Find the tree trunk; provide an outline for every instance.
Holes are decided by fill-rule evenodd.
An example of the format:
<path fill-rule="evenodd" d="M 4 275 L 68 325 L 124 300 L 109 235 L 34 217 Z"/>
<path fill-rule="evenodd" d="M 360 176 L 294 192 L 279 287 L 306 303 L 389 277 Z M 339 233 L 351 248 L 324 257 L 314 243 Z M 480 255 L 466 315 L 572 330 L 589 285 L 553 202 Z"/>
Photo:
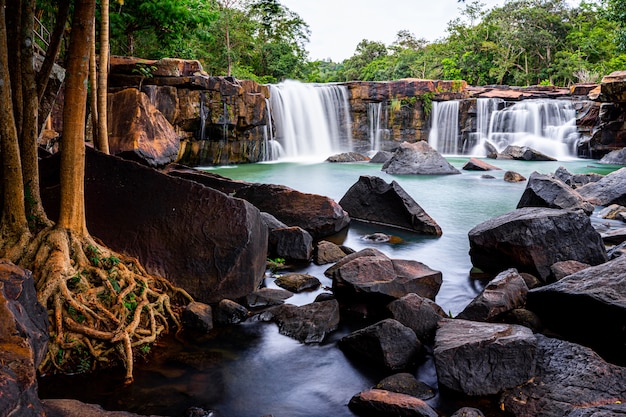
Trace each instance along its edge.
<path fill-rule="evenodd" d="M 6 21 L 7 41 L 9 78 L 11 82 L 11 94 L 15 124 L 15 127 L 19 138 L 21 135 L 23 102 L 22 97 L 21 63 L 20 52 L 21 46 L 19 40 L 21 34 L 20 25 L 21 27 L 22 0 L 10 0 L 6 7 Z"/>
<path fill-rule="evenodd" d="M 63 36 L 70 9 L 70 0 L 58 0 L 58 10 L 54 29 L 52 33 L 44 61 L 37 76 L 37 92 L 40 103 L 44 95 L 51 72 L 54 64 L 60 51 L 61 43 Z"/>
<path fill-rule="evenodd" d="M 17 131 L 12 106 L 11 81 L 9 75 L 9 70 L 7 46 L 7 35 L 6 0 L 0 0 L 0 144 L 3 172 L 3 191 L 2 222 L 0 228 L 3 250 L 0 250 L 0 255 L 5 256 L 5 248 L 13 245 L 23 236 L 28 234 L 28 230 L 25 212 L 22 173 Z"/>
<path fill-rule="evenodd" d="M 97 80 L 96 47 L 96 27 L 95 20 L 92 29 L 92 35 L 90 45 L 89 76 L 89 104 L 90 116 L 92 131 L 92 139 L 94 143 L 94 147 L 98 150 L 98 119 L 99 117 L 97 103 L 97 99 L 98 93 L 97 88 L 98 84 Z"/>
<path fill-rule="evenodd" d="M 88 236 L 85 215 L 84 191 L 85 149 L 84 137 L 87 93 L 87 80 L 89 68 L 89 60 L 90 48 L 95 11 L 95 0 L 77 0 L 75 6 L 68 54 L 67 75 L 65 93 L 65 104 L 63 114 L 63 135 L 61 143 L 61 206 L 57 227 L 68 229 L 81 236 Z"/>
<path fill-rule="evenodd" d="M 101 14 L 100 43 L 99 71 L 97 103 L 98 113 L 98 124 L 96 144 L 97 144 L 97 149 L 109 155 L 107 103 L 108 81 L 109 53 L 109 0 L 102 0 L 101 5 L 102 9 Z"/>

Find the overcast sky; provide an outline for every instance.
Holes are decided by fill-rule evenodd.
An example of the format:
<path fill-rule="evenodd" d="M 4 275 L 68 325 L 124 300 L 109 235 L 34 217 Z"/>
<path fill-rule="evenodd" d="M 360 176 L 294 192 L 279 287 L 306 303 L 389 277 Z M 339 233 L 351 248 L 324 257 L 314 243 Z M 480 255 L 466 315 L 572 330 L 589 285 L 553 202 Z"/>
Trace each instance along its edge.
<path fill-rule="evenodd" d="M 297 14 L 308 24 L 311 31 L 310 41 L 307 47 L 310 59 L 314 60 L 330 58 L 333 62 L 340 62 L 354 55 L 358 43 L 364 39 L 381 42 L 388 46 L 395 40 L 397 32 L 401 30 L 408 30 L 417 37 L 433 41 L 445 36 L 448 22 L 460 16 L 460 11 L 465 8 L 465 3 L 459 3 L 455 0 L 280 0 L 282 4 Z M 505 0 L 481 0 L 487 7 L 502 6 Z"/>

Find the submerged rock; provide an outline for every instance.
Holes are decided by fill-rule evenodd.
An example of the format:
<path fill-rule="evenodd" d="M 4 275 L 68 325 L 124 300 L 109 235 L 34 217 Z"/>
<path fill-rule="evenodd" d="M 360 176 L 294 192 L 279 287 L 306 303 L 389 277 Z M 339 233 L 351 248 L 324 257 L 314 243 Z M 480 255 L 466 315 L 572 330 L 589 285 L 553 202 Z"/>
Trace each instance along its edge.
<path fill-rule="evenodd" d="M 497 167 L 479 159 L 472 157 L 462 168 L 463 170 L 482 171 L 501 170 L 501 168 Z"/>
<path fill-rule="evenodd" d="M 306 274 L 302 274 L 293 273 L 289 274 L 285 274 L 275 279 L 275 284 L 291 292 L 297 293 L 304 291 L 317 289 L 321 285 L 320 281 L 316 277 Z"/>
<path fill-rule="evenodd" d="M 369 161 L 370 158 L 362 154 L 355 152 L 346 152 L 328 157 L 326 161 L 328 162 L 335 163 L 356 162 L 360 162 Z"/>
<path fill-rule="evenodd" d="M 379 177 L 371 176 L 360 176 L 359 180 L 354 184 L 350 188 L 342 198 L 339 203 L 343 209 L 347 211 L 351 218 L 373 223 L 397 227 L 415 232 L 438 236 L 442 234 L 441 228 L 397 182 L 393 181 L 389 184 Z"/>
<path fill-rule="evenodd" d="M 502 155 L 507 156 L 511 158 L 516 160 L 533 161 L 556 161 L 556 159 L 540 152 L 532 148 L 525 146 L 508 145 L 502 152 Z"/>
<path fill-rule="evenodd" d="M 460 174 L 460 172 L 450 164 L 447 161 L 441 154 L 434 149 L 425 141 L 420 141 L 413 143 L 403 142 L 397 149 L 392 158 L 385 162 L 382 168 L 383 171 L 389 174 L 439 175 Z"/>
<path fill-rule="evenodd" d="M 318 265 L 322 265 L 339 261 L 348 254 L 339 246 L 331 242 L 322 240 L 318 242 L 315 248 L 314 253 L 314 263 Z"/>

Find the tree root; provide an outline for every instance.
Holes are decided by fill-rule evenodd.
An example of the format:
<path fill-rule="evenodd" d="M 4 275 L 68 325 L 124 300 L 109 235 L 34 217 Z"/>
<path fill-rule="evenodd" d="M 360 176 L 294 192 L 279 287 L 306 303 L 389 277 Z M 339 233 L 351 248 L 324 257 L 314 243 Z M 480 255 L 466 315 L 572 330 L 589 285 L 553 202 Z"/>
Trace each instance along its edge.
<path fill-rule="evenodd" d="M 66 230 L 52 227 L 43 231 L 36 236 L 20 263 L 24 267 L 31 269 L 35 278 L 39 302 L 48 309 L 50 320 L 50 341 L 47 355 L 40 367 L 42 374 L 87 372 L 105 366 L 122 362 L 126 370 L 126 383 L 132 382 L 134 357 L 148 352 L 151 344 L 162 334 L 169 331 L 171 323 L 181 330 L 179 308 L 193 299 L 184 290 L 175 287 L 164 278 L 148 274 L 136 259 L 113 252 L 91 237 L 79 237 Z"/>

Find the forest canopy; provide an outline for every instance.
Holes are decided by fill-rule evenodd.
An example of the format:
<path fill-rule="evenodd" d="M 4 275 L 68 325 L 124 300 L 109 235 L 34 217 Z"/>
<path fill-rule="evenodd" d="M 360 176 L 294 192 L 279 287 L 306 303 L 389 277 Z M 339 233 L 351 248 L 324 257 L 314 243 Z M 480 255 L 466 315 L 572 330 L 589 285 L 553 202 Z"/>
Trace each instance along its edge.
<path fill-rule="evenodd" d="M 231 75 L 264 83 L 272 83 L 287 79 L 296 79 L 309 82 L 376 81 L 406 78 L 463 79 L 472 85 L 504 84 L 509 85 L 568 85 L 579 82 L 594 82 L 607 73 L 626 68 L 626 0 L 583 1 L 576 7 L 564 0 L 509 0 L 501 7 L 487 8 L 479 1 L 459 3 L 462 8 L 461 16 L 449 22 L 446 37 L 430 42 L 415 37 L 409 28 L 399 28 L 395 42 L 389 45 L 365 39 L 357 45 L 353 56 L 341 62 L 311 61 L 306 50 L 310 30 L 305 20 L 276 0 L 110 0 L 111 54 L 156 59 L 166 57 L 198 59 L 210 75 Z M 55 8 L 53 0 L 37 0 L 41 18 L 45 22 L 47 11 Z"/>

